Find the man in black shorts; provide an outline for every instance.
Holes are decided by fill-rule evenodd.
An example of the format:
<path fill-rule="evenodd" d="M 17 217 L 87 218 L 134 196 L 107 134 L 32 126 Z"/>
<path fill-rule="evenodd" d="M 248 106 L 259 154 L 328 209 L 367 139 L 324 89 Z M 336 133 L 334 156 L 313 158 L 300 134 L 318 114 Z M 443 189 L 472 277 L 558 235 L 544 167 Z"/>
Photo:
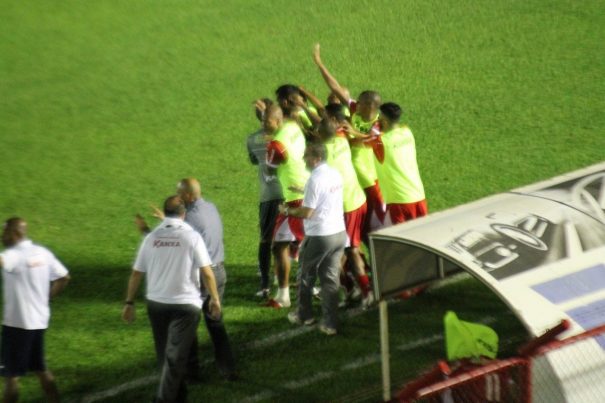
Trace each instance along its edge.
<path fill-rule="evenodd" d="M 6 378 L 3 401 L 11 403 L 19 400 L 19 378 L 32 370 L 38 377 L 42 388 L 49 402 L 59 402 L 59 394 L 53 375 L 46 367 L 44 355 L 44 334 L 50 318 L 49 300 L 63 290 L 69 279 L 68 271 L 47 248 L 33 244 L 26 236 L 28 226 L 22 218 L 14 217 L 5 221 L 2 236 L 2 242 L 6 248 L 0 255 L 0 266 L 2 270 L 4 300 L 3 305 L 3 315 L 0 374 Z"/>

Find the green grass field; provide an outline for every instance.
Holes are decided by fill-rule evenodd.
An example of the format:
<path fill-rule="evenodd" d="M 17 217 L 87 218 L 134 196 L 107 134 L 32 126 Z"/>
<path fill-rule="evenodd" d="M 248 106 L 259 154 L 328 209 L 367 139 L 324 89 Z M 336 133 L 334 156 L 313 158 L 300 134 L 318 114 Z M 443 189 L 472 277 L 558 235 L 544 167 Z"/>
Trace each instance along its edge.
<path fill-rule="evenodd" d="M 139 321 L 128 327 L 119 320 L 127 277 L 140 239 L 132 223 L 135 212 L 149 213 L 149 203 L 160 203 L 182 177 L 195 176 L 201 179 L 204 196 L 217 204 L 224 220 L 229 278 L 225 308 L 226 322 L 240 362 L 242 381 L 227 384 L 217 376 L 211 363 L 204 364 L 208 382 L 190 389 L 191 401 L 375 401 L 380 399 L 378 313 L 374 310 L 345 319 L 341 336 L 327 340 L 316 331 L 299 334 L 270 345 L 252 343 L 291 330 L 285 312 L 260 309 L 252 296 L 256 289 L 257 195 L 256 170 L 248 163 L 244 138 L 259 127 L 252 110 L 253 99 L 271 95 L 278 85 L 288 82 L 302 84 L 323 98 L 328 92 L 310 57 L 313 43 L 321 42 L 323 62 L 354 95 L 367 88 L 381 91 L 384 100 L 400 102 L 416 138 L 418 158 L 431 211 L 437 211 L 605 160 L 605 1 L 488 0 L 303 2 L 242 0 L 218 2 L 172 1 L 25 2 L 0 1 L 0 218 L 19 215 L 29 220 L 32 239 L 51 248 L 72 272 L 72 283 L 53 305 L 53 320 L 47 336 L 47 357 L 67 401 L 74 401 L 154 373 L 151 333 L 142 303 L 138 304 Z M 515 318 L 476 281 L 467 280 L 391 306 L 392 367 L 394 380 L 406 380 L 444 353 L 441 341 L 406 349 L 406 345 L 442 333 L 441 319 L 446 309 L 455 309 L 464 320 L 489 320 L 507 342 L 501 348 L 509 352 L 525 336 Z M 101 401 L 148 401 L 153 394 L 153 383 L 131 389 Z M 22 401 L 38 401 L 41 395 L 32 378 L 23 381 Z M 199 330 L 205 358 L 212 354 L 205 330 Z"/>

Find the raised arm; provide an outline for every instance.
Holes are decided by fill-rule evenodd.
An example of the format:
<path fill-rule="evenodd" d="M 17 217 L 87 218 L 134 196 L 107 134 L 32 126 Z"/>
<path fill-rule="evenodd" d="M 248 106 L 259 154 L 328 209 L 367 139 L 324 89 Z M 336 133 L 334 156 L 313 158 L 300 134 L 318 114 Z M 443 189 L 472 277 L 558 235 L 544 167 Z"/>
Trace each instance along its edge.
<path fill-rule="evenodd" d="M 343 88 L 323 64 L 321 60 L 320 51 L 320 45 L 315 43 L 313 54 L 313 59 L 315 63 L 318 67 L 324 80 L 333 93 L 340 99 L 343 105 L 348 105 L 349 101 L 346 92 Z"/>
<path fill-rule="evenodd" d="M 320 99 L 311 92 L 302 86 L 298 87 L 300 91 L 313 105 L 317 110 L 319 112 L 324 109 L 324 106 Z"/>
<path fill-rule="evenodd" d="M 142 235 L 146 235 L 147 234 L 151 231 L 150 228 L 143 217 L 139 214 L 137 213 L 135 216 L 135 225 Z"/>

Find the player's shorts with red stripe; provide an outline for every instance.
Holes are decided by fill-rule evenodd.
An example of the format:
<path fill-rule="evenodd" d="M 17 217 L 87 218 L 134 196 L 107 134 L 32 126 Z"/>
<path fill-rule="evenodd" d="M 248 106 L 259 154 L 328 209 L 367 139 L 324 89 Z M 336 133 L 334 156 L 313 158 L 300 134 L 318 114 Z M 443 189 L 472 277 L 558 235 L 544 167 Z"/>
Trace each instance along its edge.
<path fill-rule="evenodd" d="M 412 203 L 394 204 L 387 204 L 385 222 L 386 225 L 392 225 L 405 222 L 428 214 L 428 207 L 425 199 L 420 201 Z"/>
<path fill-rule="evenodd" d="M 365 202 L 357 209 L 353 210 L 349 212 L 345 212 L 344 215 L 345 226 L 347 235 L 347 241 L 345 247 L 357 247 L 361 244 L 362 230 L 367 212 L 367 203 Z"/>
<path fill-rule="evenodd" d="M 277 217 L 273 234 L 273 242 L 301 242 L 304 237 L 304 232 L 303 219 L 290 216 L 286 216 L 280 213 Z M 290 208 L 294 208 L 302 206 L 303 199 L 299 199 L 284 203 Z"/>

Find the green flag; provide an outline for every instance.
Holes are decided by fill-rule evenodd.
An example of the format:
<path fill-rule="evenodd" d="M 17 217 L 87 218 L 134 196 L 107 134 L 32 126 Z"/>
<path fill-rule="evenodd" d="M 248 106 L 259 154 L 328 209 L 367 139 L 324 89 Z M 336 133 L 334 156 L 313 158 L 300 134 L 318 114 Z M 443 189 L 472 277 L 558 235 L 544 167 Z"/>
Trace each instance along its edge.
<path fill-rule="evenodd" d="M 487 326 L 479 324 L 459 320 L 456 314 L 452 311 L 447 311 L 444 317 L 446 349 L 448 361 L 464 358 L 477 358 L 484 356 L 492 359 L 496 357 L 498 348 L 498 336 L 494 330 Z"/>

